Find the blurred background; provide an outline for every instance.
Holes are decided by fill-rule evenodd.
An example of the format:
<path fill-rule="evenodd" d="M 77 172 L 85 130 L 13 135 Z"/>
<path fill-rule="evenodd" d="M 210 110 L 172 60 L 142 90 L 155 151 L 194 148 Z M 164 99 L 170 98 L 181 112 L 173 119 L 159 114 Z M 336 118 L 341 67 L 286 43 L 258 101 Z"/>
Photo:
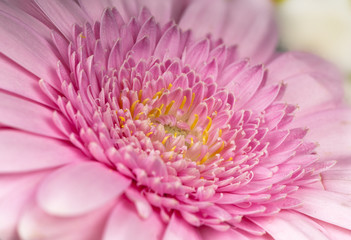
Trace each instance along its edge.
<path fill-rule="evenodd" d="M 337 65 L 344 74 L 345 82 L 345 91 L 347 100 L 351 105 L 351 0 L 273 0 L 275 7 L 277 20 L 280 33 L 280 42 L 279 46 L 281 50 L 297 50 L 310 52 L 321 56 Z"/>

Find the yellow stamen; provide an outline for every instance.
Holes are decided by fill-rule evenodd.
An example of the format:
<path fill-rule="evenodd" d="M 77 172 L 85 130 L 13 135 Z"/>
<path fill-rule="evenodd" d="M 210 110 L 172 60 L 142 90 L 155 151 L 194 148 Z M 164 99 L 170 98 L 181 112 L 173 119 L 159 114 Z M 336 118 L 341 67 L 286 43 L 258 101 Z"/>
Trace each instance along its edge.
<path fill-rule="evenodd" d="M 152 132 L 150 132 L 145 135 L 148 137 L 152 134 L 154 133 Z"/>
<path fill-rule="evenodd" d="M 195 98 L 195 93 L 192 93 L 192 98 L 191 103 L 189 107 L 191 107 Z"/>
<path fill-rule="evenodd" d="M 193 138 L 191 136 L 190 140 L 191 138 L 191 142 L 189 148 L 191 148 L 193 146 L 194 142 Z"/>
<path fill-rule="evenodd" d="M 170 90 L 171 89 L 173 85 L 171 83 L 169 84 L 167 89 Z"/>
<path fill-rule="evenodd" d="M 219 129 L 219 137 L 223 136 L 222 135 L 222 129 Z"/>
<path fill-rule="evenodd" d="M 177 132 L 175 132 L 174 135 L 174 137 L 177 137 Z"/>
<path fill-rule="evenodd" d="M 126 121 L 124 117 L 120 116 L 119 117 L 123 123 L 124 122 Z"/>
<path fill-rule="evenodd" d="M 142 90 L 139 90 L 139 92 L 138 96 L 140 101 L 141 101 L 142 95 Z"/>
<path fill-rule="evenodd" d="M 183 109 L 184 106 L 186 102 L 187 98 L 188 97 L 184 96 L 181 104 L 179 108 L 179 109 Z"/>
<path fill-rule="evenodd" d="M 205 130 L 206 131 L 208 132 L 211 127 L 212 123 L 212 121 L 211 117 L 207 116 L 207 118 L 209 121 L 209 122 Z"/>
<path fill-rule="evenodd" d="M 161 96 L 163 94 L 164 90 L 164 88 L 161 89 L 161 90 L 156 93 L 153 97 L 153 99 L 154 99 Z"/>
<path fill-rule="evenodd" d="M 177 148 L 176 147 L 177 146 L 172 147 L 171 151 L 173 151 Z"/>
<path fill-rule="evenodd" d="M 137 100 L 134 102 L 133 103 L 130 109 L 131 110 L 131 114 L 133 118 L 135 108 L 136 106 L 136 105 L 141 101 Z"/>
<path fill-rule="evenodd" d="M 234 159 L 231 157 L 226 161 L 230 161 Z"/>
<path fill-rule="evenodd" d="M 195 116 L 194 122 L 193 122 L 191 126 L 191 130 L 194 129 L 199 119 L 199 118 L 198 114 L 193 115 Z"/>
<path fill-rule="evenodd" d="M 200 164 L 201 164 L 205 163 L 208 159 L 209 155 L 209 153 L 206 153 L 206 154 L 202 159 L 200 162 Z"/>
<path fill-rule="evenodd" d="M 223 141 L 221 147 L 214 152 L 210 157 L 212 157 L 219 153 L 224 149 L 225 144 Z"/>
<path fill-rule="evenodd" d="M 159 117 L 162 113 L 162 110 L 164 106 L 164 104 L 160 104 L 162 105 L 158 108 L 156 108 L 157 113 L 156 113 L 155 117 Z"/>
<path fill-rule="evenodd" d="M 139 119 L 141 115 L 146 114 L 144 112 L 140 112 L 136 115 L 135 119 L 138 120 Z"/>
<path fill-rule="evenodd" d="M 87 37 L 85 36 L 81 33 L 79 36 L 84 39 Z"/>
<path fill-rule="evenodd" d="M 149 98 L 147 98 L 143 100 L 142 104 L 145 105 L 149 100 Z"/>
<path fill-rule="evenodd" d="M 175 102 L 173 99 L 167 106 L 165 111 L 165 115 L 167 115 Z"/>
<path fill-rule="evenodd" d="M 167 136 L 163 139 L 162 144 L 164 145 L 170 136 L 169 134 L 168 136 Z"/>
<path fill-rule="evenodd" d="M 208 140 L 208 132 L 205 130 L 203 133 L 203 144 L 206 144 Z"/>

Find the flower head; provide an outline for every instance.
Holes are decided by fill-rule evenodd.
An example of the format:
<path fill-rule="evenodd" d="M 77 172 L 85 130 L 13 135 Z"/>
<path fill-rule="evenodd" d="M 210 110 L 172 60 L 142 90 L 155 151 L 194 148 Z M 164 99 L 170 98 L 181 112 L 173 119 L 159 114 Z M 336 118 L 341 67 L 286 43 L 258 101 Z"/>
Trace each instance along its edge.
<path fill-rule="evenodd" d="M 8 12 L 1 12 L 1 31 L 9 37 L 0 46 L 4 54 L 1 61 L 7 76 L 18 79 L 14 82 L 27 87 L 29 91 L 19 90 L 13 82 L 2 80 L 2 122 L 1 140 L 5 157 L 1 164 L 3 181 L 22 188 L 25 193 L 8 212 L 12 219 L 2 234 L 9 238 L 17 236 L 21 239 L 50 239 L 54 238 L 81 239 L 113 239 L 121 237 L 136 239 L 200 239 L 230 237 L 245 239 L 259 236 L 265 239 L 288 236 L 271 226 L 272 222 L 278 225 L 297 219 L 302 220 L 317 239 L 335 232 L 330 223 L 350 230 L 349 224 L 314 211 L 319 205 L 312 206 L 316 198 L 331 199 L 338 210 L 350 211 L 349 207 L 337 208 L 349 200 L 346 196 L 325 192 L 321 180 L 321 174 L 325 174 L 324 188 L 328 188 L 328 177 L 333 176 L 333 166 L 338 155 L 326 156 L 324 142 L 319 148 L 316 141 L 323 141 L 325 136 L 315 137 L 320 128 L 312 124 L 317 119 L 328 121 L 326 114 L 334 113 L 333 119 L 341 129 L 349 129 L 349 123 L 343 121 L 350 111 L 342 108 L 339 85 L 333 88 L 320 86 L 319 77 L 328 87 L 330 78 L 337 78 L 337 72 L 319 59 L 307 55 L 295 53 L 279 56 L 268 62 L 272 52 L 268 49 L 275 44 L 274 34 L 270 34 L 271 18 L 265 18 L 266 23 L 259 27 L 251 26 L 259 35 L 255 37 L 237 32 L 245 41 L 237 40 L 238 46 L 227 45 L 230 28 L 224 29 L 228 19 L 215 15 L 224 30 L 212 31 L 194 28 L 191 16 L 202 18 L 216 10 L 220 13 L 226 8 L 239 10 L 258 11 L 249 1 L 216 2 L 213 9 L 205 8 L 200 0 L 175 7 L 168 1 L 164 6 L 172 13 L 166 17 L 159 13 L 160 7 L 153 2 L 146 3 L 118 1 L 112 6 L 92 1 L 76 3 L 72 1 L 37 1 L 33 11 L 25 7 L 25 16 L 11 4 L 1 4 Z M 325 70 L 315 71 L 313 64 L 325 64 Z M 4 198 L 9 199 L 17 194 L 5 191 Z M 299 212 L 323 221 L 317 223 Z M 253 63 L 243 57 L 253 53 Z M 256 61 L 267 61 L 267 66 L 256 65 Z M 322 90 L 314 99 L 309 93 Z M 300 85 L 295 83 L 297 78 L 304 78 Z M 93 230 L 81 233 L 88 225 Z M 19 49 L 5 48 L 6 43 Z M 325 234 L 314 230 L 323 227 Z M 337 187 L 330 187 L 332 191 L 339 192 Z M 172 17 L 180 24 L 167 20 Z M 27 26 L 26 21 L 30 21 L 34 27 Z M 267 49 L 262 49 L 262 43 L 267 44 Z M 40 61 L 38 66 L 30 60 Z M 284 229 L 294 231 L 290 225 Z M 298 89 L 307 85 L 310 89 Z"/>

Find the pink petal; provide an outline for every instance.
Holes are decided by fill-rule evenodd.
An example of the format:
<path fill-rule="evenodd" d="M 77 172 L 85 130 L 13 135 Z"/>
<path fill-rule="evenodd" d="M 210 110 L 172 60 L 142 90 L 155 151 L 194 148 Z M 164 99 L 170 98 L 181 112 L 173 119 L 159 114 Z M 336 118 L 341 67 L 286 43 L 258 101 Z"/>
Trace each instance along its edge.
<path fill-rule="evenodd" d="M 86 213 L 99 207 L 102 206 L 109 201 L 119 196 L 130 185 L 130 180 L 123 177 L 118 173 L 111 170 L 96 162 L 79 162 L 81 163 L 71 164 L 56 171 L 49 176 L 48 177 L 39 188 L 37 198 L 40 206 L 49 213 L 61 216 L 73 216 Z"/>
<path fill-rule="evenodd" d="M 183 30 L 191 29 L 196 38 L 202 38 L 211 33 L 214 39 L 222 38 L 227 45 L 239 44 L 238 52 L 241 57 L 253 57 L 254 63 L 260 63 L 268 59 L 274 50 L 277 42 L 277 34 L 273 19 L 273 14 L 270 1 L 261 1 L 245 0 L 227 1 L 223 0 L 215 1 L 208 0 L 204 1 L 192 1 L 181 18 L 179 25 Z"/>
<path fill-rule="evenodd" d="M 66 137 L 57 129 L 52 120 L 52 116 L 53 112 L 48 108 L 30 101 L 25 100 L 25 99 L 8 94 L 0 90 L 0 123 L 1 123 L 7 126 L 27 131 L 46 136 L 62 139 L 66 139 Z"/>
<path fill-rule="evenodd" d="M 44 79 L 54 86 L 59 89 L 58 81 L 56 81 L 57 77 L 55 71 L 55 67 L 58 60 L 51 49 L 49 43 L 45 40 L 26 24 L 0 11 L 0 36 L 7 36 L 0 41 L 0 52 L 37 76 Z"/>
<path fill-rule="evenodd" d="M 232 239 L 239 240 L 248 240 L 251 238 L 244 236 L 246 235 L 242 234 L 235 230 L 231 229 L 228 230 L 224 232 L 215 230 L 211 228 L 207 227 L 203 227 L 200 231 L 201 235 L 203 240 L 212 240 L 216 239 L 221 240 L 234 240 Z"/>
<path fill-rule="evenodd" d="M 104 10 L 104 9 L 108 7 L 112 7 L 112 5 L 109 0 L 98 0 L 100 1 L 92 0 L 78 0 L 79 4 L 86 13 L 95 21 L 100 21 L 102 13 Z"/>
<path fill-rule="evenodd" d="M 313 221 L 304 215 L 292 212 L 282 211 L 276 215 L 269 217 L 263 217 L 251 218 L 251 220 L 267 231 L 274 239 L 285 240 L 293 240 L 297 239 L 302 240 L 309 240 L 313 239 L 324 240 L 329 240 L 323 228 Z"/>
<path fill-rule="evenodd" d="M 0 66 L 1 72 L 0 89 L 2 89 L 12 93 L 17 94 L 43 104 L 50 106 L 54 106 L 50 100 L 41 90 L 39 86 L 38 79 L 19 66 L 11 62 L 3 56 L 1 54 L 0 59 Z"/>
<path fill-rule="evenodd" d="M 321 174 L 324 188 L 328 190 L 329 191 L 331 191 L 343 194 L 351 194 L 351 163 L 349 155 L 348 157 L 344 158 L 339 158 L 335 166 Z"/>
<path fill-rule="evenodd" d="M 6 2 L 0 2 L 0 10 L 16 18 L 22 22 L 25 23 L 33 29 L 40 34 L 40 36 L 50 41 L 51 39 L 51 31 L 44 23 L 44 21 L 40 21 L 36 18 L 29 15 L 32 12 L 29 6 L 25 6 L 31 1 L 24 0 L 26 1 L 18 0 L 15 0 Z M 25 9 L 25 12 L 24 12 L 19 9 Z M 35 8 L 34 4 L 32 4 L 32 8 Z"/>
<path fill-rule="evenodd" d="M 49 215 L 32 202 L 25 210 L 18 224 L 18 231 L 21 239 L 63 240 L 78 240 L 76 239 L 92 240 L 101 239 L 104 226 L 109 213 L 111 210 L 113 203 L 107 203 L 104 207 L 83 216 L 66 218 Z"/>
<path fill-rule="evenodd" d="M 345 195 L 330 192 L 321 190 L 305 189 L 300 189 L 291 196 L 301 201 L 301 206 L 295 210 L 304 214 L 321 220 L 344 228 L 351 230 L 351 199 Z"/>
<path fill-rule="evenodd" d="M 343 100 L 343 91 L 342 78 L 339 71 L 331 64 L 317 57 L 310 54 L 295 52 L 290 52 L 278 56 L 268 65 L 269 73 L 267 77 L 267 83 L 274 83 L 283 81 L 287 86 L 283 99 L 284 100 L 292 104 L 298 104 L 302 111 L 309 110 L 317 110 L 319 109 L 337 105 Z"/>
<path fill-rule="evenodd" d="M 200 240 L 202 239 L 197 229 L 187 223 L 184 219 L 180 217 L 175 214 L 173 214 L 168 224 L 167 228 L 163 237 L 163 240 L 181 240 L 185 239 Z"/>
<path fill-rule="evenodd" d="M 14 174 L 0 177 L 0 182 L 2 187 L 0 191 L 0 230 L 0 234 L 1 238 L 8 239 L 16 239 L 16 231 L 18 220 L 21 214 L 22 214 L 23 206 L 32 199 L 33 193 L 39 181 L 45 176 L 46 172 L 38 172 L 34 174 L 26 174 L 16 175 Z M 5 189 L 6 193 L 3 192 Z"/>
<path fill-rule="evenodd" d="M 0 150 L 1 154 L 0 163 L 0 173 L 6 173 L 23 172 L 55 167 L 79 160 L 84 160 L 86 157 L 77 149 L 71 145 L 65 142 L 54 139 L 42 137 L 40 136 L 18 131 L 10 130 L 1 130 L 0 141 Z"/>
<path fill-rule="evenodd" d="M 330 160 L 334 160 L 340 157 L 345 157 L 351 155 L 351 120 L 351 110 L 344 108 L 340 108 L 338 109 L 334 109 L 322 111 L 317 113 L 313 113 L 302 117 L 297 118 L 291 125 L 297 127 L 295 126 L 300 126 L 304 127 L 307 126 L 310 128 L 306 138 L 313 142 L 317 142 L 319 146 L 318 146 L 317 150 L 322 159 Z"/>
<path fill-rule="evenodd" d="M 88 17 L 82 9 L 73 1 L 69 0 L 51 1 L 49 2 L 45 0 L 35 0 L 39 7 L 52 22 L 61 32 L 66 38 L 72 40 L 70 39 L 73 25 L 76 24 L 83 25 L 88 19 Z"/>
<path fill-rule="evenodd" d="M 332 239 L 342 239 L 346 240 L 347 239 L 351 239 L 351 231 L 334 225 L 326 223 L 326 222 L 315 220 L 319 225 L 323 227 L 328 234 L 328 235 L 332 237 Z"/>
<path fill-rule="evenodd" d="M 135 240 L 152 239 L 160 239 L 163 233 L 164 229 L 164 225 L 156 214 L 154 213 L 146 219 L 143 219 L 139 217 L 133 205 L 128 201 L 122 198 L 121 198 L 115 207 L 111 214 L 106 226 L 103 238 L 103 240 L 115 240 L 118 235 L 118 240 L 127 240 L 131 239 Z"/>

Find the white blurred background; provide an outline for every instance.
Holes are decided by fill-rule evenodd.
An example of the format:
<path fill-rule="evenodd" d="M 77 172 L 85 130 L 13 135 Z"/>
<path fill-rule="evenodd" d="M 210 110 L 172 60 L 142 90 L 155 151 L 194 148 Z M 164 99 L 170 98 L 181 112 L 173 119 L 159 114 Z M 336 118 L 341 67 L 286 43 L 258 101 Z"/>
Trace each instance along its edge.
<path fill-rule="evenodd" d="M 280 48 L 284 50 L 300 50 L 314 53 L 321 56 L 337 65 L 344 74 L 345 80 L 345 91 L 347 100 L 351 105 L 351 0 L 272 0 L 275 4 L 278 23 L 280 34 Z"/>

